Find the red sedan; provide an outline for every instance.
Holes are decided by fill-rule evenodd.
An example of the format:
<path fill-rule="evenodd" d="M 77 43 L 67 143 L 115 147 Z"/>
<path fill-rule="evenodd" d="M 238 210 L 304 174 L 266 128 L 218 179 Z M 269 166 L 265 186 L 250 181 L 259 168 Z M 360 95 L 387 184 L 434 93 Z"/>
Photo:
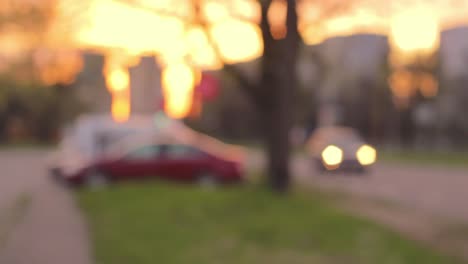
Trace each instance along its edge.
<path fill-rule="evenodd" d="M 154 145 L 144 146 L 134 150 L 118 158 L 108 158 L 96 161 L 73 174 L 69 175 L 62 173 L 61 178 L 73 185 L 84 185 L 92 187 L 97 187 L 109 184 L 111 182 L 119 180 L 132 180 L 145 179 L 157 177 L 172 180 L 181 181 L 196 182 L 202 185 L 216 185 L 221 183 L 238 182 L 242 180 L 242 175 L 240 163 L 221 158 L 203 151 L 192 146 L 184 145 L 174 145 L 165 144 L 161 145 Z"/>

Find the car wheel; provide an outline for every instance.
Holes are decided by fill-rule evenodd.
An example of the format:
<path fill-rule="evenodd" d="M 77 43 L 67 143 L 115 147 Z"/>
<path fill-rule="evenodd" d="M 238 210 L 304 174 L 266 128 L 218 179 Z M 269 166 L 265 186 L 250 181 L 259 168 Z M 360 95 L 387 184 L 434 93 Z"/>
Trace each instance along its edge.
<path fill-rule="evenodd" d="M 197 182 L 199 186 L 203 188 L 210 189 L 216 188 L 219 184 L 219 182 L 216 176 L 212 173 L 201 173 L 197 178 Z"/>
<path fill-rule="evenodd" d="M 92 171 L 86 176 L 85 181 L 85 186 L 89 188 L 94 190 L 106 188 L 110 183 L 108 176 L 103 173 L 99 171 Z"/>

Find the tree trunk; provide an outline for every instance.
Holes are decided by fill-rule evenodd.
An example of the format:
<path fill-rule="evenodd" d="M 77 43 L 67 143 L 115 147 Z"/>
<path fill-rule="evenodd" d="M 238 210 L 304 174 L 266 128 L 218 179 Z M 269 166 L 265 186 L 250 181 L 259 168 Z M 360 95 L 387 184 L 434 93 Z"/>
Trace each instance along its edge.
<path fill-rule="evenodd" d="M 262 113 L 262 117 L 264 121 L 265 137 L 266 148 L 267 150 L 269 183 L 273 190 L 280 192 L 284 192 L 288 189 L 290 177 L 289 171 L 290 147 L 289 133 L 291 126 L 291 108 L 290 106 L 291 90 L 276 84 L 276 88 L 271 87 L 276 96 L 274 96 L 280 100 L 275 100 L 276 104 Z M 284 95 L 284 97 L 280 97 L 280 93 Z"/>
<path fill-rule="evenodd" d="M 263 34 L 264 44 L 264 55 L 262 61 L 262 68 L 260 88 L 262 97 L 261 114 L 264 122 L 266 150 L 267 148 L 269 183 L 274 191 L 285 192 L 288 188 L 290 180 L 290 142 L 289 134 L 292 124 L 292 105 L 293 95 L 296 89 L 296 74 L 297 56 L 300 38 L 297 29 L 296 0 L 287 0 L 288 5 L 286 26 L 287 28 L 287 34 L 285 38 L 278 40 L 272 38 L 266 17 L 269 3 L 262 5 L 262 12 L 263 16 L 261 26 Z"/>

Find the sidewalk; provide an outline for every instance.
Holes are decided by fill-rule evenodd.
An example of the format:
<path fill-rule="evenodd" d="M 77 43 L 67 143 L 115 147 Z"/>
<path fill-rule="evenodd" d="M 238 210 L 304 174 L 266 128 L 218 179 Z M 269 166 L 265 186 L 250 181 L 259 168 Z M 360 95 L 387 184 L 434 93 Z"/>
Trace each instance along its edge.
<path fill-rule="evenodd" d="M 88 234 L 83 220 L 71 194 L 67 190 L 56 185 L 48 179 L 44 165 L 44 159 L 45 153 L 39 152 L 32 153 L 26 151 L 11 153 L 0 153 L 0 168 L 8 168 L 3 170 L 0 185 L 0 193 L 3 188 L 7 189 L 11 186 L 23 186 L 15 189 L 16 197 L 27 196 L 28 200 L 24 211 L 19 220 L 8 233 L 5 247 L 0 248 L 0 263 L 11 264 L 91 264 Z M 6 199 L 2 199 L 4 204 Z"/>

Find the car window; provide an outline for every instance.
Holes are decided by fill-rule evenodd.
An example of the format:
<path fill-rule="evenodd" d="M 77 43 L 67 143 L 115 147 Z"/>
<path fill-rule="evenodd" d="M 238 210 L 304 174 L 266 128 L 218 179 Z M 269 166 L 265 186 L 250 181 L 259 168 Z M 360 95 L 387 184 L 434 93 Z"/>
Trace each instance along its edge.
<path fill-rule="evenodd" d="M 174 159 L 187 159 L 201 157 L 205 154 L 203 152 L 195 148 L 190 146 L 180 145 L 169 145 L 165 153 L 167 158 Z"/>
<path fill-rule="evenodd" d="M 161 155 L 163 148 L 163 146 L 146 146 L 135 150 L 129 153 L 126 157 L 126 159 L 131 160 L 147 160 L 151 159 L 156 158 Z"/>
<path fill-rule="evenodd" d="M 338 144 L 343 144 L 353 142 L 357 142 L 361 141 L 360 137 L 355 133 L 343 133 L 335 135 L 332 139 L 332 141 Z"/>

